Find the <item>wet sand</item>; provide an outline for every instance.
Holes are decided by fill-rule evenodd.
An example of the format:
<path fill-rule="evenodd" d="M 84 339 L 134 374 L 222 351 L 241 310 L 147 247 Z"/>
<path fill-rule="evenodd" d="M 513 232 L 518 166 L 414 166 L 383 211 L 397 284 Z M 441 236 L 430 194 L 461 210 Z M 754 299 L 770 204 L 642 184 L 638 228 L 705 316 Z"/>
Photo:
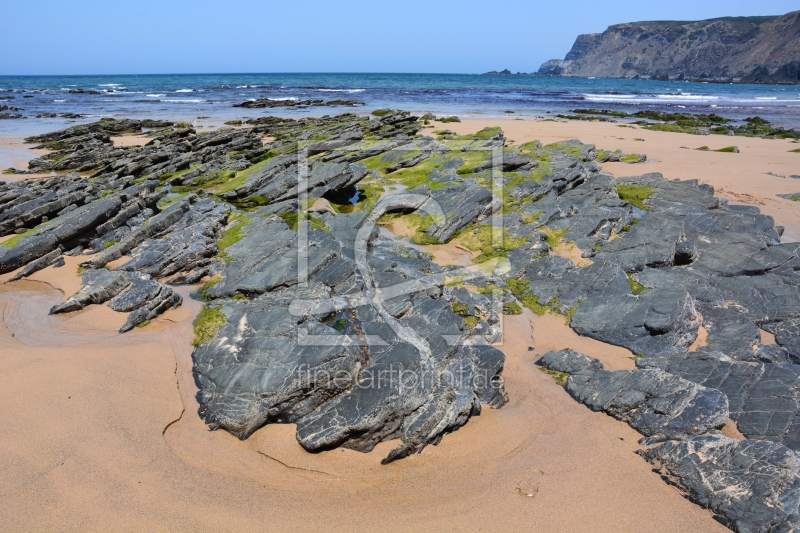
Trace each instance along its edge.
<path fill-rule="evenodd" d="M 24 170 L 28 168 L 28 163 L 31 159 L 45 155 L 51 150 L 41 149 L 33 149 L 31 144 L 24 143 L 22 139 L 12 136 L 0 135 L 0 171 L 13 167 L 17 169 Z"/>
<path fill-rule="evenodd" d="M 34 158 L 45 155 L 51 151 L 44 149 L 32 149 L 32 145 L 24 143 L 22 139 L 15 136 L 4 135 L 0 135 L 0 173 L 12 167 L 19 170 L 27 170 L 29 161 Z M 0 181 L 10 182 L 25 179 L 30 179 L 50 177 L 50 173 L 43 173 L 39 174 L 0 174 Z"/>
<path fill-rule="evenodd" d="M 397 443 L 382 443 L 371 454 L 339 449 L 310 455 L 294 439 L 294 425 L 269 425 L 243 442 L 222 431 L 210 432 L 197 415 L 196 390 L 191 374 L 191 322 L 201 305 L 189 297 L 190 288 L 180 288 L 185 304 L 122 336 L 116 333 L 126 316 L 97 304 L 77 313 L 49 317 L 47 310 L 81 287 L 76 267 L 82 258 L 67 258 L 67 266 L 42 270 L 24 281 L 0 285 L 0 371 L 6 380 L 0 391 L 0 522 L 7 531 L 188 530 L 237 531 L 274 530 L 349 531 L 353 530 L 414 531 L 424 528 L 466 531 L 727 531 L 706 511 L 684 499 L 676 489 L 663 482 L 637 454 L 639 434 L 626 425 L 577 403 L 533 362 L 548 350 L 570 347 L 598 358 L 610 369 L 634 368 L 631 352 L 574 334 L 561 315 L 536 316 L 526 309 L 523 315 L 504 317 L 505 385 L 511 401 L 500 410 L 489 409 L 421 454 L 384 466 L 379 462 Z M 551 143 L 557 132 L 546 138 L 536 125 L 557 126 L 561 124 L 508 121 L 501 124 L 509 137 L 520 143 L 535 137 Z M 430 247 L 438 261 L 466 265 L 473 253 L 450 245 Z M 605 148 L 624 148 L 572 128 L 562 138 L 577 137 Z M 629 175 L 646 171 L 665 171 L 656 164 L 631 167 Z M 460 123 L 447 127 L 481 129 L 480 123 Z M 726 157 L 743 154 L 698 154 Z M 696 137 L 707 144 L 714 138 Z"/>

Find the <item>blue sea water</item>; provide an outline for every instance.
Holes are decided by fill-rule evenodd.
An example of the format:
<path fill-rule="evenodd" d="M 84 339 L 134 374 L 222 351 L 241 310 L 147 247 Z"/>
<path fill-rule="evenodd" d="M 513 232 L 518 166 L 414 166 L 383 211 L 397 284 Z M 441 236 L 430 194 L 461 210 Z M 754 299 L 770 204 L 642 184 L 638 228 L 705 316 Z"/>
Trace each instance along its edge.
<path fill-rule="evenodd" d="M 735 119 L 758 115 L 784 127 L 800 127 L 800 86 L 727 84 L 557 77 L 414 74 L 194 74 L 187 75 L 21 76 L 0 76 L 0 104 L 21 108 L 26 120 L 0 120 L 0 132 L 47 130 L 68 122 L 63 119 L 36 119 L 39 113 L 79 113 L 89 115 L 84 121 L 101 117 L 160 118 L 195 120 L 199 117 L 220 120 L 268 115 L 311 116 L 354 111 L 348 107 L 251 109 L 232 107 L 236 103 L 259 98 L 284 99 L 352 99 L 366 103 L 358 112 L 388 107 L 440 114 L 455 114 L 465 118 L 502 118 L 540 116 L 586 107 L 633 111 L 644 109 L 712 113 Z M 69 93 L 78 89 L 99 93 Z"/>

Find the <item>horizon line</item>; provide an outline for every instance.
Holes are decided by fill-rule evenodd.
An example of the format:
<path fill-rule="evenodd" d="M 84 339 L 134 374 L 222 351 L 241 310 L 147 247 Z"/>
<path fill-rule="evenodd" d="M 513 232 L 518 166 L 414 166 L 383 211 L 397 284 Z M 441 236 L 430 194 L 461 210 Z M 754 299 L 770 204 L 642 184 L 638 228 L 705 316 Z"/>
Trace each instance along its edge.
<path fill-rule="evenodd" d="M 399 74 L 410 75 L 480 75 L 485 73 L 471 72 L 377 72 L 366 71 L 362 72 L 354 71 L 297 71 L 293 72 L 184 72 L 162 73 L 103 73 L 81 74 L 0 74 L 0 78 L 9 77 L 78 77 L 101 76 L 175 76 L 220 75 L 299 75 L 387 75 L 395 75 Z"/>

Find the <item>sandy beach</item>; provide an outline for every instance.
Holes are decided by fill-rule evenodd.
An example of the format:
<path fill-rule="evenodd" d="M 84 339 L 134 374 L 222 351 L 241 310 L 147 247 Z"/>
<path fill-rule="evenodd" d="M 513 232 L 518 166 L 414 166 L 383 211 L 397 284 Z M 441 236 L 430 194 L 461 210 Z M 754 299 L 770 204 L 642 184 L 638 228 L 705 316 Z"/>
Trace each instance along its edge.
<path fill-rule="evenodd" d="M 675 532 L 728 531 L 706 510 L 686 500 L 677 489 L 665 483 L 636 452 L 640 435 L 626 424 L 577 403 L 533 363 L 548 350 L 571 348 L 597 358 L 612 370 L 634 368 L 632 352 L 575 334 L 560 315 L 537 316 L 527 310 L 521 315 L 504 317 L 505 385 L 510 402 L 500 410 L 485 408 L 480 416 L 422 453 L 384 466 L 379 462 L 396 443 L 384 442 L 368 455 L 342 448 L 311 455 L 296 442 L 294 425 L 267 425 L 243 442 L 223 431 L 211 432 L 197 414 L 196 387 L 191 373 L 192 323 L 202 304 L 190 297 L 191 287 L 180 288 L 183 305 L 124 335 L 116 334 L 126 317 L 100 304 L 66 315 L 49 316 L 46 310 L 80 289 L 79 258 L 68 258 L 65 267 L 44 269 L 24 280 L 0 285 L 0 369 L 7 383 L 0 391 L 0 499 L 0 520 L 5 531 L 194 531 L 351 531 L 355 530 L 414 531 L 424 527 L 452 531 L 544 531 Z M 496 124 L 517 144 L 537 139 L 545 144 L 574 137 L 604 149 L 648 154 L 647 164 L 609 163 L 602 167 L 616 177 L 660 171 L 668 179 L 699 179 L 733 202 L 755 205 L 786 228 L 784 241 L 800 240 L 799 204 L 775 195 L 800 190 L 800 181 L 787 176 L 800 173 L 800 156 L 789 141 L 655 132 L 606 123 L 468 120 L 434 126 L 465 134 Z M 0 152 L 18 168 L 25 168 L 20 141 L 3 140 Z M 465 264 L 469 257 L 453 249 L 430 247 L 442 264 Z M 739 154 L 696 151 L 703 144 L 713 149 L 738 144 Z M 128 146 L 142 143 L 143 136 L 120 140 Z"/>
<path fill-rule="evenodd" d="M 156 320 L 154 326 L 120 337 L 115 332 L 123 317 L 101 305 L 66 317 L 43 317 L 48 306 L 64 298 L 55 285 L 75 285 L 69 264 L 57 276 L 48 269 L 27 281 L 1 287 L 3 366 L 8 385 L 2 393 L 3 500 L 1 516 L 6 530 L 205 530 L 222 531 L 303 529 L 347 531 L 354 529 L 353 516 L 358 516 L 358 529 L 416 530 L 420 520 L 446 530 L 544 530 L 583 531 L 589 521 L 600 531 L 724 531 L 707 513 L 662 482 L 636 454 L 638 434 L 626 425 L 568 400 L 565 391 L 532 364 L 541 351 L 559 343 L 558 328 L 571 340 L 561 317 L 522 315 L 506 320 L 506 386 L 512 401 L 501 410 L 489 410 L 441 443 L 406 461 L 384 466 L 378 461 L 394 445 L 389 441 L 368 455 L 344 449 L 310 455 L 295 442 L 293 425 L 270 425 L 242 443 L 225 432 L 209 432 L 197 415 L 191 371 L 190 320 L 200 305 L 192 301 Z M 619 349 L 600 347 L 594 353 L 610 364 L 627 365 Z M 538 341 L 530 323 L 549 332 Z M 526 348 L 537 341 L 542 346 L 533 353 Z M 575 347 L 589 351 L 596 340 Z"/>

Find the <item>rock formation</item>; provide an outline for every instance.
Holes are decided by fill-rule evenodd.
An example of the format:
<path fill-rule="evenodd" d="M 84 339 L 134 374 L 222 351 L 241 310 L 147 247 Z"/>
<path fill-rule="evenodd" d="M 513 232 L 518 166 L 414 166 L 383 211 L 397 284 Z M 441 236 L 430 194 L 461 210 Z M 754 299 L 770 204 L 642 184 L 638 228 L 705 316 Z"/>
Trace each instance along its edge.
<path fill-rule="evenodd" d="M 384 461 L 397 460 L 435 444 L 487 407 L 501 408 L 508 399 L 502 383 L 504 355 L 491 345 L 500 338 L 500 313 L 561 312 L 577 333 L 627 348 L 637 355 L 637 370 L 608 371 L 596 360 L 568 350 L 548 353 L 540 363 L 562 378 L 571 397 L 630 424 L 645 436 L 643 456 L 695 501 L 709 507 L 738 531 L 788 530 L 798 517 L 796 454 L 799 450 L 800 243 L 781 243 L 782 229 L 755 207 L 729 205 L 709 186 L 650 174 L 614 179 L 596 163 L 615 155 L 573 139 L 545 146 L 537 141 L 509 147 L 499 127 L 461 136 L 445 130 L 421 137 L 422 120 L 403 111 L 379 110 L 370 117 L 348 114 L 296 120 L 264 116 L 240 127 L 200 133 L 178 124 L 103 120 L 30 139 L 54 151 L 31 162 L 30 170 L 63 172 L 55 177 L 0 185 L 0 234 L 13 237 L 0 244 L 0 271 L 18 279 L 81 254 L 83 288 L 50 312 L 67 314 L 98 303 L 129 315 L 123 333 L 182 303 L 173 286 L 205 282 L 194 295 L 207 303 L 195 323 L 194 374 L 201 417 L 212 427 L 245 439 L 267 423 L 296 423 L 298 443 L 311 452 L 342 446 L 368 453 L 381 441 L 400 439 Z M 418 245 L 454 242 L 475 252 L 480 271 L 437 265 Z M 152 140 L 140 147 L 116 148 L 110 138 L 122 132 L 141 132 L 144 126 Z M 731 419 L 748 440 L 732 441 L 716 431 Z M 580 266 L 556 253 L 563 246 L 578 246 L 584 259 Z M 411 241 L 387 237 L 380 227 L 405 227 Z M 763 344 L 760 329 L 774 333 L 776 344 Z M 700 328 L 705 329 L 705 346 L 694 347 Z"/>

